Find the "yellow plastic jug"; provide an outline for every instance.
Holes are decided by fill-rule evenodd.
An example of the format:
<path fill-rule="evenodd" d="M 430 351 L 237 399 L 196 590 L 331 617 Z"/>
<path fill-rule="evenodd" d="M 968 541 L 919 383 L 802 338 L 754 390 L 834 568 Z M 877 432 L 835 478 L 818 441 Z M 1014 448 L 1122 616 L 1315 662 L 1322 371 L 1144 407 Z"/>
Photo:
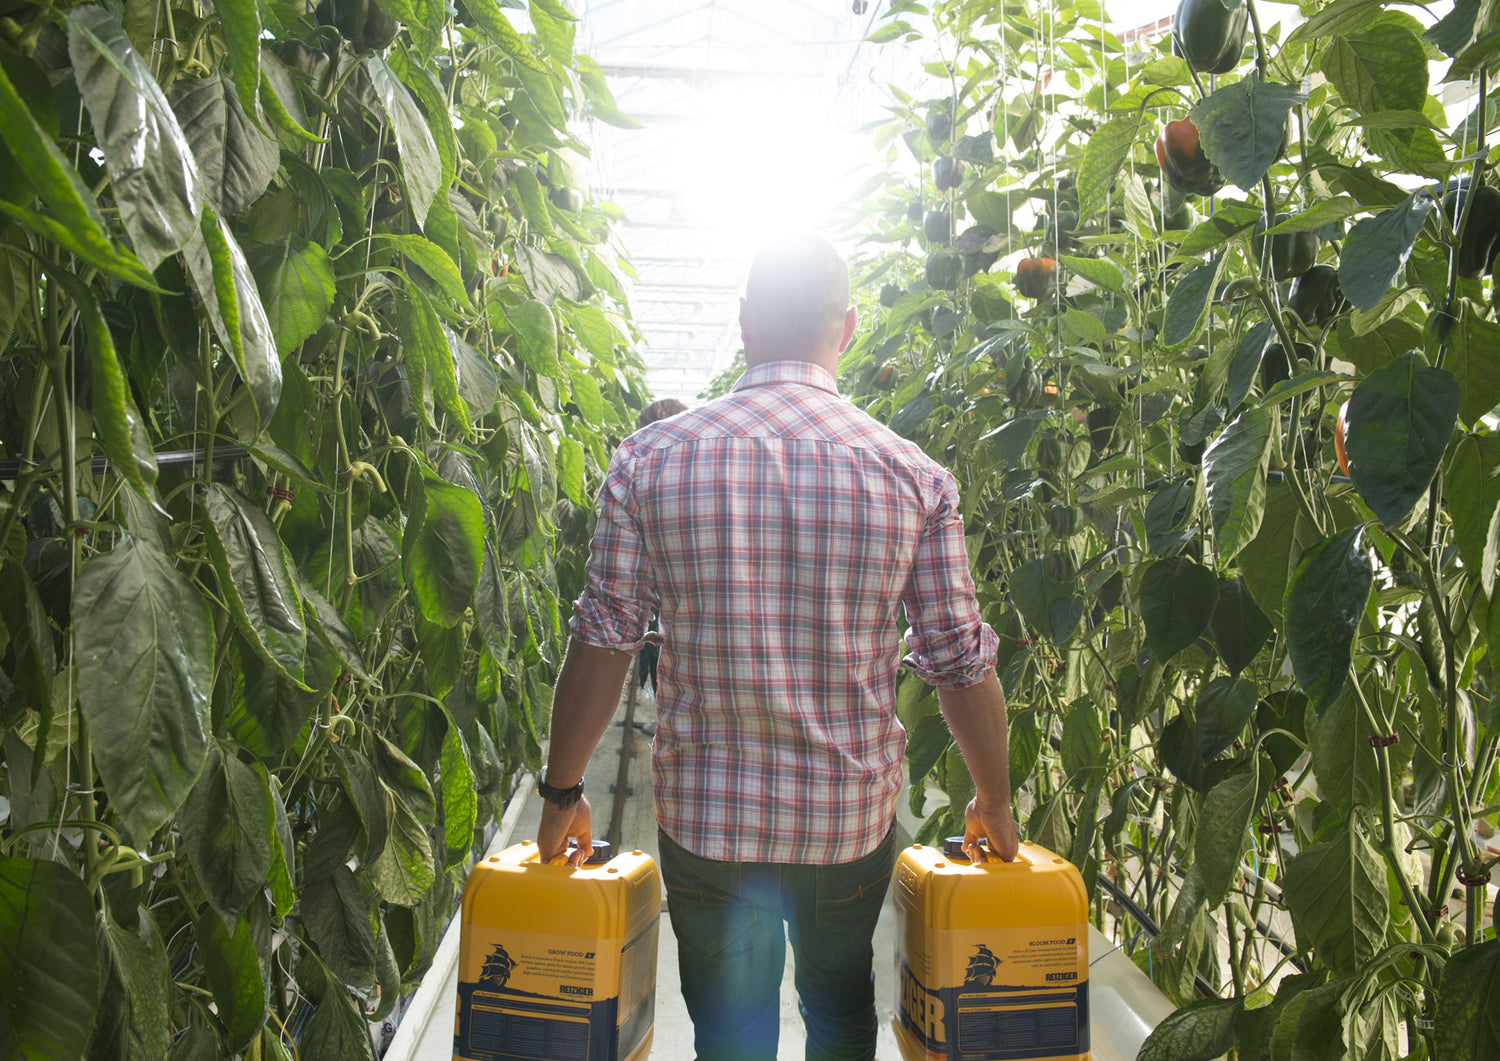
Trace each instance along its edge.
<path fill-rule="evenodd" d="M 1081 876 L 1070 862 L 1035 844 L 1023 842 L 1015 862 L 972 863 L 961 851 L 961 838 L 950 838 L 942 849 L 914 844 L 898 856 L 893 885 L 897 927 L 897 1015 L 893 1021 L 902 1056 L 909 1061 L 1086 1061 L 1089 1057 L 1087 895 Z"/>
<path fill-rule="evenodd" d="M 462 895 L 454 1061 L 501 1061 L 543 1059 L 550 1061 L 633 1061 L 647 1057 L 652 1042 L 661 890 L 659 873 L 652 858 L 638 850 L 611 857 L 608 844 L 596 841 L 594 855 L 580 868 L 540 862 L 537 846 L 529 840 L 475 864 Z"/>

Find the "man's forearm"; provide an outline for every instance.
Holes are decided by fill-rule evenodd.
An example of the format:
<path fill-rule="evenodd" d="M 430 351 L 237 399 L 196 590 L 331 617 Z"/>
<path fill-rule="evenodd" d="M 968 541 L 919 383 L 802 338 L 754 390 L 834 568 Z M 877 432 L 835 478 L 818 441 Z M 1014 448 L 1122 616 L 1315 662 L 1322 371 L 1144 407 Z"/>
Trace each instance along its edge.
<path fill-rule="evenodd" d="M 981 683 L 964 689 L 937 689 L 941 711 L 962 753 L 980 798 L 995 805 L 1009 807 L 1011 796 L 1008 768 L 1008 742 L 1006 712 L 1003 692 L 995 674 L 991 672 Z"/>
<path fill-rule="evenodd" d="M 624 682 L 634 658 L 634 653 L 597 647 L 574 640 L 570 644 L 555 690 L 547 765 L 547 782 L 556 787 L 570 787 L 582 777 L 595 747 L 614 716 Z"/>

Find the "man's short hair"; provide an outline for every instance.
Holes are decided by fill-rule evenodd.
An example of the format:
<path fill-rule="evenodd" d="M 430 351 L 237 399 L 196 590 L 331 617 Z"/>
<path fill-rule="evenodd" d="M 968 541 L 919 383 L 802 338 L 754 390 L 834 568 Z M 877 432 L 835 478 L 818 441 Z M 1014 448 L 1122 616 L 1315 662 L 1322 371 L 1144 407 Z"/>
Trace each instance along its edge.
<path fill-rule="evenodd" d="M 637 428 L 641 428 L 650 424 L 687 411 L 688 406 L 680 400 L 671 398 L 657 400 L 642 409 L 638 417 Z"/>
<path fill-rule="evenodd" d="M 849 303 L 848 267 L 832 244 L 822 237 L 806 234 L 778 240 L 765 246 L 756 256 L 750 270 L 745 296 L 756 332 L 765 345 L 778 349 L 820 346 L 840 337 Z"/>

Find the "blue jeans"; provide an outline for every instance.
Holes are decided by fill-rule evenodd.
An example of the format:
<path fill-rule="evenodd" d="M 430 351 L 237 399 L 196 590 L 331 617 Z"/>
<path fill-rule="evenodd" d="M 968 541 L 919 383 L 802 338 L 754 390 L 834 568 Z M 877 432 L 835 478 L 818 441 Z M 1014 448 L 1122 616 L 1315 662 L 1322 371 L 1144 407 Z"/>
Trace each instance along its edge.
<path fill-rule="evenodd" d="M 807 1031 L 806 1061 L 870 1061 L 875 1055 L 877 1028 L 874 1001 L 872 938 L 895 862 L 894 827 L 872 853 L 855 861 L 827 866 L 717 861 L 698 857 L 660 832 L 661 867 L 673 930 L 678 942 L 682 992 L 694 1026 L 697 1061 L 776 1061 L 780 989 L 788 936 L 795 959 L 795 982 Z"/>

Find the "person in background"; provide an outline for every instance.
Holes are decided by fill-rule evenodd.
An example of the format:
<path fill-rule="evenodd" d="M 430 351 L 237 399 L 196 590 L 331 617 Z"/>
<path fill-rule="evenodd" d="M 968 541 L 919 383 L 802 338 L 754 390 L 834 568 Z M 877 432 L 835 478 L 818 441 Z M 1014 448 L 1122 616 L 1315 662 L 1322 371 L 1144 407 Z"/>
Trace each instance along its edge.
<path fill-rule="evenodd" d="M 637 679 L 639 687 L 645 688 L 649 680 L 653 696 L 657 693 L 657 667 L 660 651 L 658 644 L 649 640 L 640 647 L 638 654 Z M 688 406 L 679 399 L 668 398 L 658 400 L 645 407 L 638 416 L 637 425 L 638 429 L 667 418 L 687 411 Z M 653 610 L 647 633 L 651 634 L 659 631 L 659 619 L 657 613 Z"/>
<path fill-rule="evenodd" d="M 603 486 L 584 590 L 573 609 L 570 646 L 556 686 L 549 755 L 538 791 L 546 801 L 537 838 L 542 858 L 557 858 L 575 838 L 580 862 L 592 839 L 590 810 L 581 790 L 586 763 L 610 720 L 653 607 L 660 609 L 660 687 L 651 762 L 663 876 L 699 1061 L 771 1061 L 777 1054 L 780 985 L 789 935 L 810 1060 L 871 1059 L 876 1041 L 871 942 L 895 858 L 894 813 L 903 788 L 904 732 L 895 711 L 903 611 L 907 666 L 938 690 L 940 706 L 974 779 L 977 794 L 965 810 L 965 850 L 973 860 L 1015 858 L 1019 840 L 1011 811 L 1005 705 L 994 669 L 997 637 L 981 618 L 967 561 L 955 479 L 927 455 L 836 394 L 835 369 L 856 328 L 845 263 L 825 239 L 805 235 L 765 246 L 751 267 L 739 318 L 748 369 L 728 395 L 635 432 L 616 450 Z"/>

